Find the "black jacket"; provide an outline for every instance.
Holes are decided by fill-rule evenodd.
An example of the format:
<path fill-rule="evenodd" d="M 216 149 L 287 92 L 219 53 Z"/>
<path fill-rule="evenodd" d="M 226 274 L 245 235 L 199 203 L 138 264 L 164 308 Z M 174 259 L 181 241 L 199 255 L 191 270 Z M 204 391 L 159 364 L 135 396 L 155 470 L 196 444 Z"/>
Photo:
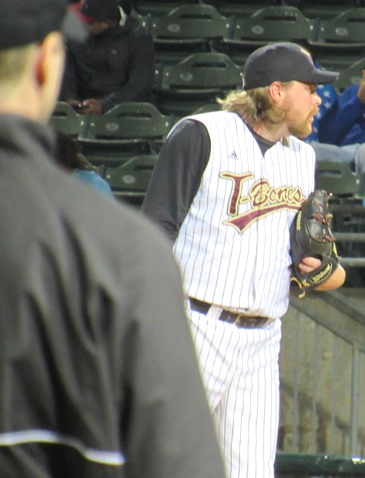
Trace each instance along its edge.
<path fill-rule="evenodd" d="M 139 101 L 154 102 L 152 91 L 155 74 L 154 46 L 152 38 L 136 18 L 128 17 L 124 26 L 119 25 L 109 29 L 100 36 L 90 36 L 86 44 L 79 44 L 69 43 L 67 50 L 66 67 L 60 96 L 60 100 L 76 99 L 81 100 L 93 98 L 101 101 L 104 112 L 119 103 L 131 101 Z"/>
<path fill-rule="evenodd" d="M 61 170 L 50 159 L 51 137 L 48 131 L 36 123 L 14 116 L 0 115 L 0 194 L 3 199 L 0 213 L 0 478 L 223 478 L 223 468 L 184 310 L 180 275 L 171 253 L 171 246 L 143 215 L 101 195 Z"/>

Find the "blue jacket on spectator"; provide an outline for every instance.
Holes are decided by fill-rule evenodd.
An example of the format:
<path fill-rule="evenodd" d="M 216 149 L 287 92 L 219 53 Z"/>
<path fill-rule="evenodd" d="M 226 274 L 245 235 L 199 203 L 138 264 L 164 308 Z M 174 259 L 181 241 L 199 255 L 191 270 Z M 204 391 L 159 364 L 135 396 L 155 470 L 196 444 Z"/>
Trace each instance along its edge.
<path fill-rule="evenodd" d="M 332 85 L 324 85 L 316 89 L 322 100 L 322 104 L 313 124 L 313 133 L 305 139 L 308 142 L 317 141 L 317 142 L 342 146 L 360 143 L 365 143 L 365 105 L 357 98 L 358 85 L 352 85 L 346 88 L 341 95 L 337 95 Z"/>

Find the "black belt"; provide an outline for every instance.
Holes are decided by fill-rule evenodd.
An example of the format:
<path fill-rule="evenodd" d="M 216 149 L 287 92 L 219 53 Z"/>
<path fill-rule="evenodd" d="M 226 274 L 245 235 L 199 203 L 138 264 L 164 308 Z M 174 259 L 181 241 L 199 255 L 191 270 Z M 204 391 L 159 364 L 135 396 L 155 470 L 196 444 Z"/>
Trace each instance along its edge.
<path fill-rule="evenodd" d="M 259 328 L 274 320 L 266 317 L 254 316 L 249 316 L 242 314 L 233 312 L 223 309 L 219 317 L 219 320 L 231 323 L 235 325 L 240 328 Z M 205 314 L 207 313 L 211 306 L 211 304 L 204 302 L 194 298 L 189 298 L 191 309 Z"/>

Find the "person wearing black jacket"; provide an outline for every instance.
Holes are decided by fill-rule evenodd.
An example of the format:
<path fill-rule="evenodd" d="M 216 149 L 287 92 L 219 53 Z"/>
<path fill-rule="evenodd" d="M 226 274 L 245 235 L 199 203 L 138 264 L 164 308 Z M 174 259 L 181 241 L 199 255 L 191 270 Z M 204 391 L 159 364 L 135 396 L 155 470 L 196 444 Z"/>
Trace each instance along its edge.
<path fill-rule="evenodd" d="M 0 478 L 224 478 L 224 470 L 199 371 L 185 312 L 180 276 L 169 245 L 156 227 L 130 207 L 102 196 L 61 169 L 56 160 L 54 130 L 47 124 L 58 95 L 65 55 L 63 37 L 67 32 L 80 40 L 84 35 L 80 24 L 68 8 L 66 0 L 1 0 L 0 31 L 0 194 L 3 199 L 0 213 Z"/>
<path fill-rule="evenodd" d="M 152 37 L 136 18 L 130 17 L 131 9 L 129 1 L 124 0 L 120 3 L 116 0 L 88 0 L 72 6 L 86 23 L 91 34 L 86 44 L 81 45 L 74 42 L 68 42 L 67 59 L 60 100 L 69 102 L 82 114 L 101 114 L 120 103 L 132 101 L 155 102 L 152 91 L 155 73 L 154 46 Z"/>

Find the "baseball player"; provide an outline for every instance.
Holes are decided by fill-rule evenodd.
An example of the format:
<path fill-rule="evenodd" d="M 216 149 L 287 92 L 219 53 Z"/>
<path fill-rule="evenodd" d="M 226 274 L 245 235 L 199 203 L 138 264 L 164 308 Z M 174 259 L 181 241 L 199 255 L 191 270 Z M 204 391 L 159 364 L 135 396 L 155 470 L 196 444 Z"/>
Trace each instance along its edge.
<path fill-rule="evenodd" d="M 182 272 L 191 326 L 207 394 L 225 459 L 228 475 L 232 478 L 273 478 L 279 415 L 279 391 L 278 360 L 281 332 L 281 317 L 287 312 L 290 280 L 289 228 L 302 202 L 314 188 L 315 159 L 313 149 L 299 139 L 310 133 L 312 120 L 321 101 L 315 90 L 316 84 L 331 82 L 337 77 L 336 73 L 316 69 L 309 53 L 298 45 L 284 42 L 270 44 L 257 50 L 248 58 L 243 71 L 243 90 L 232 91 L 221 101 L 222 111 L 201 114 L 185 118 L 175 125 L 162 148 L 142 209 L 160 224 L 173 242 L 174 253 Z M 334 273 L 319 288 L 323 290 L 336 288 L 344 284 L 345 272 L 339 265 Z M 304 271 L 313 271 L 320 266 L 321 260 L 306 256 L 299 267 Z"/>

